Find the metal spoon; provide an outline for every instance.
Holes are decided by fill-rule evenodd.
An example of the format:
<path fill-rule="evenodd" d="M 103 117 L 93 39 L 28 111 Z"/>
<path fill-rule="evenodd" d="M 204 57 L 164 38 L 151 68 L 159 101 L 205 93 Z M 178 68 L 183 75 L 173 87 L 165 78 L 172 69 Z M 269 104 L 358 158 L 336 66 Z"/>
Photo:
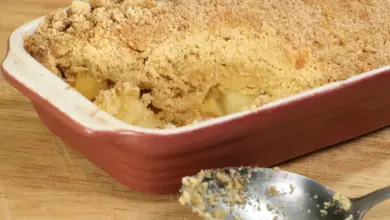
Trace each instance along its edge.
<path fill-rule="evenodd" d="M 371 207 L 385 200 L 390 198 L 390 186 L 381 189 L 359 198 L 350 199 L 329 189 L 321 184 L 304 176 L 289 172 L 279 170 L 263 168 L 226 168 L 224 169 L 210 170 L 202 171 L 200 175 L 195 176 L 191 178 L 183 178 L 183 185 L 181 191 L 182 195 L 180 201 L 183 205 L 187 204 L 196 212 L 209 219 L 237 219 L 250 220 L 254 219 L 275 220 L 287 219 L 292 220 L 360 220 Z M 241 198 L 237 197 L 234 205 L 228 203 L 234 198 L 227 192 L 232 189 L 234 193 L 239 194 L 241 188 L 245 199 L 240 202 Z M 237 180 L 234 181 L 226 180 L 226 177 Z M 230 200 L 223 197 L 230 196 Z M 222 209 L 225 214 L 220 215 Z M 238 200 L 240 204 L 236 204 Z"/>

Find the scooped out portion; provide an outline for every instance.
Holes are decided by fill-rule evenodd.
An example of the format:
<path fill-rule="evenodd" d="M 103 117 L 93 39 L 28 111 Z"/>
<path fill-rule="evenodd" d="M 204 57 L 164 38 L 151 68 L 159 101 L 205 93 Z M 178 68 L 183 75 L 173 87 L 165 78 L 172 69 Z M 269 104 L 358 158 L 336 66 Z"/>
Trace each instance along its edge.
<path fill-rule="evenodd" d="M 295 0 L 286 2 L 281 0 L 264 1 L 246 0 L 189 0 L 74 0 L 67 11 L 59 10 L 47 15 L 34 34 L 25 37 L 25 49 L 40 63 L 56 74 L 103 110 L 132 125 L 149 128 L 169 128 L 182 126 L 246 110 L 255 109 L 267 103 L 332 82 L 346 79 L 354 75 L 390 64 L 390 45 L 387 41 L 390 16 L 385 7 L 390 5 L 387 0 L 369 1 L 313 1 Z"/>

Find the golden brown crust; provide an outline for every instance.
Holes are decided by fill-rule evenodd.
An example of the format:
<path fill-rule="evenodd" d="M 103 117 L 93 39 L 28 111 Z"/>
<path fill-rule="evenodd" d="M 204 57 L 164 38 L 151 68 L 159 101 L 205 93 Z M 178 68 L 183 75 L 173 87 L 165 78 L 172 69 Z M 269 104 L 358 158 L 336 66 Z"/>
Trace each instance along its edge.
<path fill-rule="evenodd" d="M 376 68 L 390 64 L 389 25 L 390 15 L 388 11 L 390 4 L 387 0 L 353 0 L 349 1 L 335 0 L 268 0 L 264 1 L 250 0 L 159 0 L 84 0 L 73 2 L 68 12 L 57 11 L 49 15 L 33 35 L 25 38 L 25 49 L 37 60 L 58 75 L 65 75 L 67 81 L 74 84 L 78 72 L 88 72 L 92 78 L 101 81 L 110 80 L 116 84 L 115 88 L 101 91 L 96 100 L 108 100 L 113 89 L 122 87 L 123 82 L 129 88 L 149 91 L 146 95 L 140 94 L 139 101 L 143 102 L 156 116 L 163 124 L 187 125 L 194 121 L 231 113 L 237 111 L 237 106 L 219 106 L 231 96 L 208 102 L 206 97 L 210 89 L 217 87 L 225 94 L 235 92 L 242 95 L 242 109 L 252 108 L 294 94 Z M 109 109 L 102 108 L 112 114 Z"/>

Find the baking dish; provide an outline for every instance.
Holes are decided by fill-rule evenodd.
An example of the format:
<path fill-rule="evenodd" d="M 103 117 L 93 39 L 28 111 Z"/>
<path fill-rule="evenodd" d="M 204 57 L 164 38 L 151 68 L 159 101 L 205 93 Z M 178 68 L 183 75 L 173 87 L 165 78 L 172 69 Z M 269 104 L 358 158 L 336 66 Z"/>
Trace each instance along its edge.
<path fill-rule="evenodd" d="M 181 184 L 181 177 L 195 173 L 202 169 L 229 166 L 252 165 L 269 166 L 372 131 L 390 125 L 390 66 L 385 67 L 352 77 L 347 80 L 330 84 L 267 104 L 255 111 L 250 110 L 183 127 L 163 130 L 139 128 L 125 123 L 98 109 L 97 107 L 36 61 L 23 48 L 23 36 L 33 33 L 43 17 L 24 25 L 13 32 L 9 40 L 9 50 L 2 66 L 5 79 L 12 85 L 30 99 L 41 119 L 52 132 L 120 182 L 138 191 L 155 194 L 164 194 L 177 192 Z"/>

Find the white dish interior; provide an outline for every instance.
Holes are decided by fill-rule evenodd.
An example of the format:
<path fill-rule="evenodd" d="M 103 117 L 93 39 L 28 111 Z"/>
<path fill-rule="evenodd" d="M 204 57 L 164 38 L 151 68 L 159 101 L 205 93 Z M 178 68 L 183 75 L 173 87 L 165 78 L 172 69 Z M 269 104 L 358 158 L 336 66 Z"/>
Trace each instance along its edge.
<path fill-rule="evenodd" d="M 80 124 L 88 131 L 108 131 L 119 130 L 130 133 L 135 132 L 149 133 L 166 135 L 186 132 L 203 128 L 213 124 L 221 123 L 253 113 L 253 109 L 213 119 L 182 127 L 167 129 L 151 129 L 143 128 L 131 125 L 124 122 L 97 108 L 97 106 L 73 89 L 69 89 L 69 86 L 62 80 L 39 63 L 24 50 L 24 36 L 32 34 L 44 17 L 41 17 L 22 26 L 13 32 L 10 38 L 10 50 L 3 64 L 4 69 L 23 85 L 35 92 L 40 96 L 46 99 L 53 105 L 61 111 Z M 272 111 L 273 107 L 295 101 L 305 97 L 311 96 L 341 87 L 390 69 L 390 65 L 378 69 L 354 76 L 346 80 L 332 83 L 269 103 L 260 107 L 255 111 Z"/>

